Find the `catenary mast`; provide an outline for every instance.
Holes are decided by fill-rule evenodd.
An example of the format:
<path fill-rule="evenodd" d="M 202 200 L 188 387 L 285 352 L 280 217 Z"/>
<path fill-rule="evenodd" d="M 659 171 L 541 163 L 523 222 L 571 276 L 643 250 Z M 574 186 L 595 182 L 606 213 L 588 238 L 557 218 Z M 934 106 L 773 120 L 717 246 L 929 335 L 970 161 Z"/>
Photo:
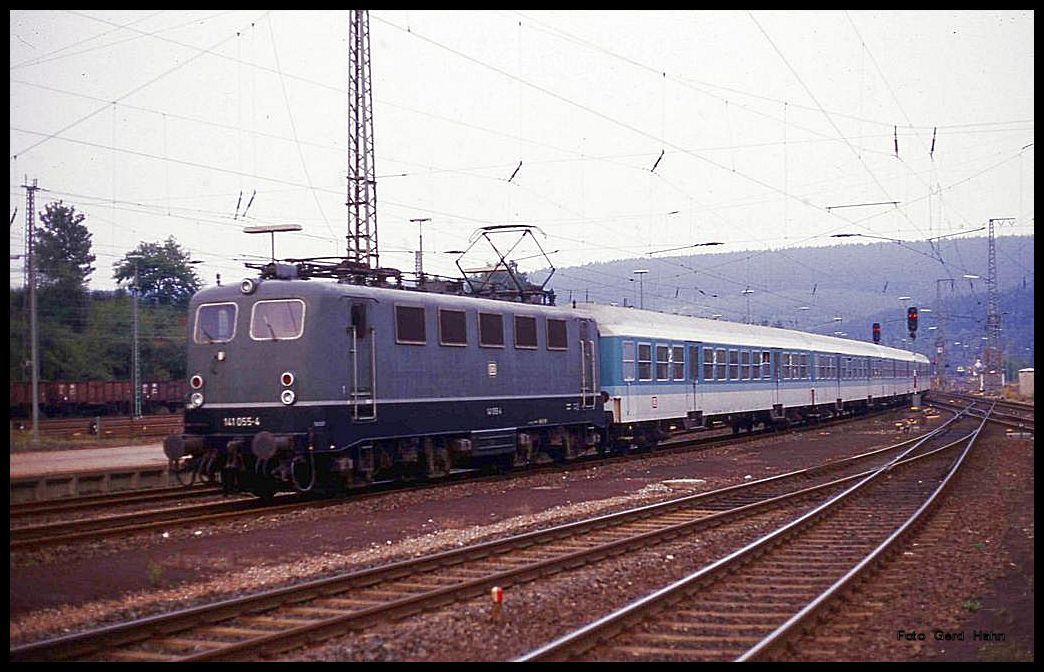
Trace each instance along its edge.
<path fill-rule="evenodd" d="M 348 217 L 347 254 L 349 262 L 374 269 L 379 268 L 376 201 L 370 53 L 368 10 L 351 10 L 349 32 L 349 162 L 347 192 Z"/>

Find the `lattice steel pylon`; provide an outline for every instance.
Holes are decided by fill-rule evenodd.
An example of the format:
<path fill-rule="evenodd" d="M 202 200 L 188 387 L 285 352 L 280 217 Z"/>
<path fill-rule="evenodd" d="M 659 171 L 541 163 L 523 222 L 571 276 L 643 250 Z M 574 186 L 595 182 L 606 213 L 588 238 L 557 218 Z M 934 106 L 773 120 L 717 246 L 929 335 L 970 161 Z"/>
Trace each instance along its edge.
<path fill-rule="evenodd" d="M 1000 341 L 1001 321 L 997 295 L 997 269 L 994 227 L 996 222 L 1013 221 L 1010 217 L 1004 219 L 990 219 L 988 226 L 988 257 L 987 280 L 988 298 L 986 322 L 986 347 L 983 354 L 983 362 L 986 374 L 985 385 L 988 389 L 999 389 L 1003 363 L 1003 359 Z"/>
<path fill-rule="evenodd" d="M 347 256 L 349 261 L 371 268 L 379 268 L 376 201 L 370 50 L 368 10 L 351 10 L 349 32 L 349 160 L 347 194 L 348 217 Z"/>

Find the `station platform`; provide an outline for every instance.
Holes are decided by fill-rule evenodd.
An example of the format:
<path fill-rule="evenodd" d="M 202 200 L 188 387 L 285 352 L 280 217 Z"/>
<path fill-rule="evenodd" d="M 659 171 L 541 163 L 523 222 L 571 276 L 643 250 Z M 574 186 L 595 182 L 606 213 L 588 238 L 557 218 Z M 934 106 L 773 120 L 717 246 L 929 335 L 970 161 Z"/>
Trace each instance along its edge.
<path fill-rule="evenodd" d="M 29 451 L 10 454 L 10 502 L 14 503 L 126 490 L 165 486 L 170 482 L 167 472 L 168 462 L 161 443 L 152 444 L 54 451 Z"/>

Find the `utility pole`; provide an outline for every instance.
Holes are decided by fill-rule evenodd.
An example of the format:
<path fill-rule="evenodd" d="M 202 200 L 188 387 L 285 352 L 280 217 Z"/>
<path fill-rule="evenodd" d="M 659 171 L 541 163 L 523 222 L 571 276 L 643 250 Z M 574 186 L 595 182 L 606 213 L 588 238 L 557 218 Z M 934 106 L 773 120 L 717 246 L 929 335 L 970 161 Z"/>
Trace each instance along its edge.
<path fill-rule="evenodd" d="M 349 33 L 349 160 L 347 204 L 349 208 L 347 255 L 349 261 L 370 268 L 379 268 L 376 202 L 376 187 L 374 158 L 370 48 L 368 21 L 368 10 L 351 10 Z"/>
<path fill-rule="evenodd" d="M 935 304 L 936 326 L 935 352 L 936 382 L 936 389 L 943 391 L 946 387 L 946 328 L 946 312 L 943 308 L 940 283 L 949 282 L 952 295 L 954 287 L 954 278 L 944 278 L 936 280 L 936 300 Z"/>
<path fill-rule="evenodd" d="M 32 409 L 32 427 L 31 442 L 35 445 L 39 443 L 39 364 L 37 322 L 35 239 L 34 231 L 35 227 L 35 192 L 38 188 L 36 178 L 29 184 L 26 176 L 26 182 L 23 186 L 26 190 L 27 253 L 28 275 L 28 287 L 30 310 L 31 374 Z"/>
<path fill-rule="evenodd" d="M 639 308 L 644 310 L 644 275 L 650 271 L 647 269 L 639 269 L 632 271 L 633 274 L 637 274 L 639 276 L 640 288 L 640 299 Z"/>
<path fill-rule="evenodd" d="M 986 347 L 984 351 L 983 362 L 985 368 L 984 375 L 984 388 L 988 391 L 994 391 L 1001 388 L 1003 359 L 1000 342 L 1001 321 L 997 295 L 997 270 L 994 228 L 996 222 L 1014 221 L 1014 218 L 989 219 L 988 230 L 988 258 L 987 279 L 988 299 L 986 323 Z"/>
<path fill-rule="evenodd" d="M 419 246 L 415 256 L 415 269 L 417 281 L 420 285 L 424 283 L 423 264 L 423 244 L 422 227 L 424 222 L 431 222 L 430 218 L 415 218 L 410 220 L 410 222 L 414 222 L 418 224 L 419 236 Z"/>
<path fill-rule="evenodd" d="M 135 269 L 132 297 L 133 332 L 132 371 L 133 399 L 133 418 L 141 418 L 141 395 L 140 362 L 139 317 L 139 297 L 140 293 L 138 259 L 134 259 Z"/>

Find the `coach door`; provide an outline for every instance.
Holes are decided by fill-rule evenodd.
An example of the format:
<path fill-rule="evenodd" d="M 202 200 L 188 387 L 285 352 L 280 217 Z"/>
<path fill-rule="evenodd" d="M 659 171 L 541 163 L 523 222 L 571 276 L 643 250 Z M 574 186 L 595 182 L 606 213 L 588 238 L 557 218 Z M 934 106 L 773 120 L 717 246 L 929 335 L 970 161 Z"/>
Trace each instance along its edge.
<path fill-rule="evenodd" d="M 782 377 L 782 356 L 780 350 L 772 350 L 772 378 L 773 382 L 772 391 L 772 402 L 774 407 L 778 406 L 782 403 L 781 399 Z"/>
<path fill-rule="evenodd" d="M 699 373 L 701 369 L 699 358 L 699 354 L 702 349 L 702 343 L 697 343 L 688 342 L 685 344 L 687 352 L 688 364 L 686 388 L 686 409 L 689 417 L 695 417 L 695 413 L 703 409 L 702 389 L 699 383 Z"/>
<path fill-rule="evenodd" d="M 349 391 L 348 399 L 353 421 L 371 421 L 376 419 L 376 396 L 375 391 L 376 347 L 375 330 L 369 324 L 367 303 L 354 301 L 351 305 L 350 320 L 348 328 L 349 346 Z"/>

